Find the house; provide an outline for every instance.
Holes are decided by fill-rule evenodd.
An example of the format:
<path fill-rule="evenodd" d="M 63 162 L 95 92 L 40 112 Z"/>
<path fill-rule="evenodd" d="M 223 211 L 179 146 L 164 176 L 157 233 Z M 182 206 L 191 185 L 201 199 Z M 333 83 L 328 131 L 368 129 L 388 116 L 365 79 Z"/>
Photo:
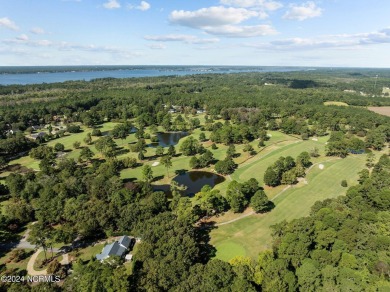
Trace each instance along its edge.
<path fill-rule="evenodd" d="M 34 140 L 43 139 L 47 134 L 44 132 L 38 132 L 40 133 L 32 134 L 31 133 L 30 138 Z"/>
<path fill-rule="evenodd" d="M 104 247 L 101 253 L 96 255 L 96 259 L 102 261 L 110 257 L 111 256 L 118 256 L 122 258 L 124 257 L 127 252 L 131 249 L 135 241 L 134 238 L 126 236 L 122 236 L 116 241 L 112 243 L 105 246 Z"/>
<path fill-rule="evenodd" d="M 32 128 L 32 130 L 36 131 L 41 129 L 43 128 L 39 125 L 34 125 L 30 127 Z"/>

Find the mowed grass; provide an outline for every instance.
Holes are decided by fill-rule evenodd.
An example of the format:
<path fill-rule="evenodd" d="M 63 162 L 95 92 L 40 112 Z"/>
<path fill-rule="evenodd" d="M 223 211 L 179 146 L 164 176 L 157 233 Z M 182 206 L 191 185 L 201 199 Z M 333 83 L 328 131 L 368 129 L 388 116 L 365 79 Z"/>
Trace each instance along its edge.
<path fill-rule="evenodd" d="M 344 102 L 332 101 L 331 101 L 324 102 L 324 105 L 329 106 L 329 105 L 342 106 L 349 106 L 348 104 Z"/>
<path fill-rule="evenodd" d="M 358 156 L 352 155 L 344 159 L 337 159 L 322 163 L 326 167 L 321 171 L 317 165 L 313 167 L 307 176 L 308 185 L 290 188 L 275 199 L 275 208 L 270 212 L 266 214 L 256 214 L 219 227 L 211 231 L 211 244 L 215 246 L 217 250 L 216 257 L 225 260 L 229 260 L 235 256 L 242 255 L 242 251 L 236 251 L 235 245 L 240 246 L 245 250 L 245 256 L 249 256 L 255 259 L 260 251 L 271 248 L 272 244 L 272 240 L 270 226 L 285 220 L 290 221 L 293 219 L 309 215 L 311 206 L 317 201 L 336 197 L 345 194 L 347 188 L 341 187 L 341 180 L 346 179 L 349 185 L 355 184 L 358 177 L 358 172 L 364 168 L 365 160 L 365 155 Z"/>
<path fill-rule="evenodd" d="M 313 164 L 314 163 L 330 158 L 324 156 L 325 141 L 326 137 L 318 139 L 318 141 L 309 140 L 305 141 L 299 140 L 293 140 L 285 141 L 273 145 L 261 152 L 255 157 L 245 163 L 231 175 L 232 179 L 239 181 L 246 181 L 251 178 L 255 178 L 259 181 L 261 185 L 264 185 L 263 180 L 264 174 L 267 168 L 282 156 L 290 156 L 295 159 L 302 151 L 309 151 L 314 148 L 318 148 L 321 155 L 320 157 L 312 160 Z M 286 186 L 280 186 L 275 188 L 266 188 L 266 192 L 270 200 Z"/>

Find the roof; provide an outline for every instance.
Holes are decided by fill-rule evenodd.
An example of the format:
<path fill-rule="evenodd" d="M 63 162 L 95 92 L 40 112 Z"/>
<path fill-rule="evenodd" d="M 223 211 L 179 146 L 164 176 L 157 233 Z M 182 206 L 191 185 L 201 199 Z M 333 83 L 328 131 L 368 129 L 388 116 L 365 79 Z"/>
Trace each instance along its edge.
<path fill-rule="evenodd" d="M 110 256 L 117 256 L 122 257 L 127 250 L 131 242 L 131 238 L 127 236 L 121 236 L 119 240 L 105 246 L 100 254 L 97 254 L 96 257 L 99 260 L 103 260 L 109 257 Z"/>
<path fill-rule="evenodd" d="M 46 136 L 46 133 L 44 132 L 40 132 L 36 134 L 31 134 L 31 138 L 36 139 L 40 137 L 42 137 Z"/>
<path fill-rule="evenodd" d="M 131 242 L 131 238 L 125 235 L 125 236 L 120 237 L 119 241 L 118 239 L 119 244 L 125 247 L 126 248 L 128 248 L 129 247 Z"/>

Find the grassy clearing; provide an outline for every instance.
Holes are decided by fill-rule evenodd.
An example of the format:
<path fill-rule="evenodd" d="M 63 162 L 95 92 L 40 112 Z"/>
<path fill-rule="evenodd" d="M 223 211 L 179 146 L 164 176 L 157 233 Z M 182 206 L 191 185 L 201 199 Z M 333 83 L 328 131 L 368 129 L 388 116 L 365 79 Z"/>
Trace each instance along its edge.
<path fill-rule="evenodd" d="M 324 154 L 325 140 L 320 138 L 318 141 L 308 140 L 307 141 L 295 140 L 284 141 L 273 145 L 264 151 L 259 153 L 258 155 L 245 163 L 231 175 L 232 179 L 239 181 L 246 181 L 253 177 L 255 178 L 264 186 L 263 177 L 265 172 L 269 165 L 272 165 L 280 156 L 291 156 L 295 159 L 302 151 L 309 151 L 315 147 L 317 147 L 321 154 L 320 158 L 312 159 L 313 163 L 326 159 L 323 155 Z M 266 193 L 271 199 L 285 187 L 283 185 L 275 188 L 266 188 Z"/>
<path fill-rule="evenodd" d="M 48 266 L 49 263 L 43 266 L 39 266 L 45 259 L 45 254 L 42 250 L 38 255 L 33 265 L 34 269 L 34 270 L 39 271 L 46 270 Z M 58 257 L 56 252 L 53 253 L 53 258 L 54 258 L 59 262 L 61 262 L 63 258 L 63 256 L 61 255 L 59 256 Z M 46 251 L 46 255 L 47 259 L 51 259 L 52 255 L 50 248 Z"/>
<path fill-rule="evenodd" d="M 275 203 L 276 207 L 268 214 L 258 214 L 250 216 L 229 224 L 221 226 L 211 232 L 211 242 L 217 249 L 217 258 L 228 260 L 233 257 L 239 255 L 243 255 L 241 251 L 237 252 L 232 246 L 237 245 L 243 247 L 245 251 L 244 255 L 256 258 L 260 251 L 271 248 L 272 240 L 269 227 L 284 220 L 290 220 L 308 215 L 311 207 L 316 201 L 328 198 L 333 198 L 345 194 L 347 188 L 340 187 L 341 180 L 346 179 L 349 185 L 354 184 L 358 176 L 357 173 L 364 167 L 365 161 L 365 155 L 357 156 L 350 156 L 344 159 L 337 159 L 322 163 L 326 166 L 322 171 L 316 166 L 311 170 L 307 176 L 308 185 L 290 188 L 275 199 Z"/>
<path fill-rule="evenodd" d="M 389 116 L 390 116 L 390 106 L 386 106 L 382 107 L 370 107 L 368 108 L 369 110 L 382 115 Z"/>
<path fill-rule="evenodd" d="M 329 106 L 329 105 L 342 106 L 349 106 L 347 103 L 343 102 L 332 101 L 331 101 L 324 102 L 324 105 Z"/>
<path fill-rule="evenodd" d="M 227 241 L 222 243 L 221 244 L 217 250 L 216 257 L 219 259 L 227 261 L 236 256 L 245 256 L 246 254 L 245 248 L 240 244 L 237 243 L 233 241 Z"/>
<path fill-rule="evenodd" d="M 18 262 L 16 262 L 10 261 L 11 251 L 9 252 L 0 258 L 0 266 L 4 264 L 6 265 L 6 269 L 16 269 L 20 271 L 22 270 L 26 270 L 28 261 L 29 261 L 30 256 L 27 256 L 26 258 Z M 33 253 L 33 249 L 24 249 L 26 253 L 30 254 L 31 255 Z"/>
<path fill-rule="evenodd" d="M 100 243 L 93 246 L 89 246 L 85 248 L 77 250 L 78 251 L 72 251 L 70 254 L 71 257 L 74 257 L 82 259 L 84 261 L 88 261 L 90 260 L 102 251 L 103 247 L 107 244 L 105 243 Z"/>

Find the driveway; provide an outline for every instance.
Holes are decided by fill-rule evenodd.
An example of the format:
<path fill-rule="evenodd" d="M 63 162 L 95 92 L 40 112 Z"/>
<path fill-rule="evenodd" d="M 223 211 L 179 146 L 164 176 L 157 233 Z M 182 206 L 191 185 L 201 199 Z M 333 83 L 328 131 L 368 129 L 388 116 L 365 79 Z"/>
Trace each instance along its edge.
<path fill-rule="evenodd" d="M 34 276 L 47 275 L 47 270 L 37 271 L 34 269 L 34 264 L 40 252 L 43 252 L 43 250 L 44 249 L 40 248 L 31 256 L 27 265 L 27 271 L 29 275 Z M 62 255 L 63 258 L 60 263 L 61 265 L 65 265 L 69 264 L 69 258 L 67 253 Z M 61 251 L 57 248 L 53 248 L 53 252 L 57 253 L 57 252 Z M 46 250 L 49 254 L 51 253 L 51 249 Z"/>

